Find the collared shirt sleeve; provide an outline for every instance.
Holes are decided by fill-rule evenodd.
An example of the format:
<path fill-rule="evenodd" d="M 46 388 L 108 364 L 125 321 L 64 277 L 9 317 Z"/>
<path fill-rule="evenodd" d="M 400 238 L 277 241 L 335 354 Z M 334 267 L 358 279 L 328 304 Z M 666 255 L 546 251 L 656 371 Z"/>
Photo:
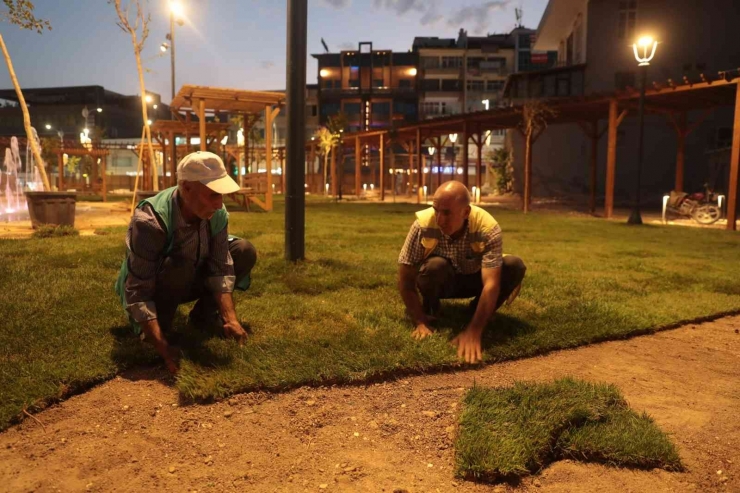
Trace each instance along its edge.
<path fill-rule="evenodd" d="M 125 297 L 128 312 L 137 323 L 158 318 L 154 301 L 157 270 L 163 257 L 167 239 L 166 233 L 149 206 L 145 205 L 135 211 L 128 230 L 126 240 L 128 251 L 128 275 L 125 281 Z"/>
<path fill-rule="evenodd" d="M 502 266 L 503 262 L 503 245 L 502 232 L 500 227 L 498 224 L 485 234 L 485 247 L 482 258 L 481 268 L 497 268 Z"/>
<path fill-rule="evenodd" d="M 418 220 L 415 220 L 409 231 L 398 259 L 399 264 L 414 266 L 419 265 L 424 259 L 424 248 L 421 242 L 421 236 L 422 230 Z"/>
<path fill-rule="evenodd" d="M 210 255 L 207 261 L 207 273 L 206 286 L 209 291 L 213 293 L 229 293 L 234 291 L 235 281 L 235 274 L 233 260 L 229 251 L 228 232 L 228 228 L 224 228 L 222 231 L 211 237 L 209 248 Z"/>

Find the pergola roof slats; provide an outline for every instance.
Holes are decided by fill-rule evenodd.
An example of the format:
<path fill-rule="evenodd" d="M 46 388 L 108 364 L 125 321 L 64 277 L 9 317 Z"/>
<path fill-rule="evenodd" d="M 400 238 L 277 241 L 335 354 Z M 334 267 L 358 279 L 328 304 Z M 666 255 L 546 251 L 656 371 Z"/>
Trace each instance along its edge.
<path fill-rule="evenodd" d="M 267 105 L 282 105 L 285 100 L 285 94 L 275 92 L 253 91 L 190 85 L 183 85 L 171 104 L 172 110 L 188 110 L 197 111 L 197 106 L 202 99 L 204 101 L 206 109 L 217 112 L 221 111 L 251 113 L 257 113 L 264 110 Z"/>

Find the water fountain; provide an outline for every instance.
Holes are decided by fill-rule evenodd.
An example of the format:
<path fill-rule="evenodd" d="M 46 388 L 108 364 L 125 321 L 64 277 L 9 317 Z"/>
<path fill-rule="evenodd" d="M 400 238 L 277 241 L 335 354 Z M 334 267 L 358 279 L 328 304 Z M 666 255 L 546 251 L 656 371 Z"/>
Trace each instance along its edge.
<path fill-rule="evenodd" d="M 22 165 L 19 153 L 19 146 L 17 137 L 11 137 L 11 147 L 6 149 L 2 169 L 0 172 L 0 191 L 3 195 L 3 199 L 0 203 L 0 221 L 5 222 L 23 220 L 28 220 L 28 215 L 26 202 L 23 192 L 23 186 L 19 179 L 19 175 L 21 170 Z"/>

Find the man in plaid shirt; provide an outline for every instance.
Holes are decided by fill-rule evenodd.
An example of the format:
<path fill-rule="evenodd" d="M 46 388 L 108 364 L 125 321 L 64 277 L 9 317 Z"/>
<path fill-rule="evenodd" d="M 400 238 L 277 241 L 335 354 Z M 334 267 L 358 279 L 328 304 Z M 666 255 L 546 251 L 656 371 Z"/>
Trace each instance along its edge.
<path fill-rule="evenodd" d="M 451 341 L 458 349 L 458 356 L 470 363 L 479 362 L 482 356 L 481 341 L 483 330 L 498 308 L 506 301 L 511 302 L 518 294 L 526 269 L 521 259 L 511 255 L 503 256 L 501 228 L 485 210 L 470 205 L 470 193 L 461 182 L 451 181 L 440 186 L 434 196 L 432 209 L 420 211 L 408 234 L 399 258 L 399 291 L 415 326 L 412 336 L 420 340 L 432 334 L 429 326 L 439 311 L 440 299 L 463 298 L 474 298 L 471 306 L 475 308 L 475 313 L 463 332 Z M 424 301 L 419 300 L 417 289 Z"/>

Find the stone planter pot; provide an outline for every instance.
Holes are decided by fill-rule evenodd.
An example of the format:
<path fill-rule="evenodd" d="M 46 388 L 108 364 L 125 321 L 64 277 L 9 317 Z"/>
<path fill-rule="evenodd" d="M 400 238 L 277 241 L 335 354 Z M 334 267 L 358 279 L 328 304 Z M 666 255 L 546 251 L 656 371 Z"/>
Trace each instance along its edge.
<path fill-rule="evenodd" d="M 25 192 L 30 217 L 32 222 L 32 227 L 35 229 L 44 224 L 48 224 L 74 227 L 75 214 L 77 195 L 75 192 L 49 192 L 45 191 L 35 192 Z"/>

